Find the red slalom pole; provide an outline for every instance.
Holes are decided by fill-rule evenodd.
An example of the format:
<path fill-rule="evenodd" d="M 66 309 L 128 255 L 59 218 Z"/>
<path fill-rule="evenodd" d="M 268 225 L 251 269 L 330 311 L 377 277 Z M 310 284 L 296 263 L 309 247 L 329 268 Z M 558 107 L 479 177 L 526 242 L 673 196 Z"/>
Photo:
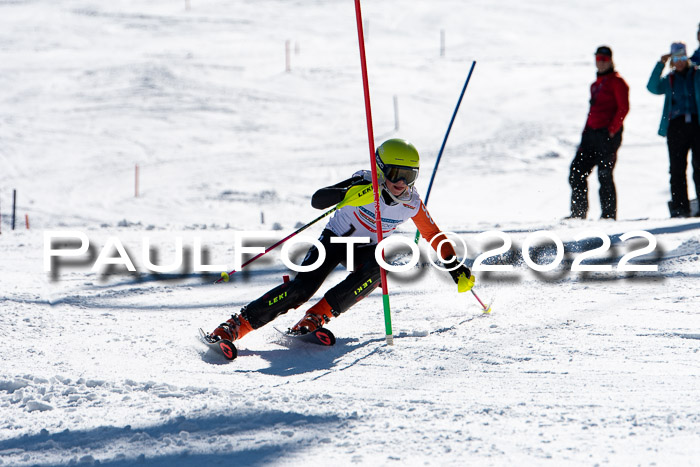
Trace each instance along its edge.
<path fill-rule="evenodd" d="M 355 0 L 355 5 L 358 35 L 363 83 L 367 126 L 370 157 L 370 164 L 372 176 L 372 185 L 374 194 L 375 212 L 375 220 L 378 245 L 383 239 L 382 224 L 378 180 L 375 159 L 375 150 L 368 78 L 365 49 L 360 0 Z M 386 272 L 381 266 L 380 271 L 386 334 L 386 341 L 388 345 L 393 345 L 393 338 L 388 290 Z"/>

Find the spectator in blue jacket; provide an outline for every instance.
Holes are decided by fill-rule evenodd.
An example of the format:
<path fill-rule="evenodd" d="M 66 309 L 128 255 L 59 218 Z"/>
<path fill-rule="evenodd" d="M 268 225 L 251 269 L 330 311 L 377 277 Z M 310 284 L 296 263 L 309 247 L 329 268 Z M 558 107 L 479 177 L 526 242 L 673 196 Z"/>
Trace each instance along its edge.
<path fill-rule="evenodd" d="M 698 120 L 698 109 L 700 109 L 700 72 L 697 65 L 693 64 L 687 55 L 685 44 L 681 42 L 676 42 L 671 45 L 671 53 L 662 56 L 653 71 L 646 88 L 654 94 L 665 95 L 664 107 L 658 134 L 667 138 L 670 166 L 671 199 L 669 206 L 671 217 L 687 217 L 691 216 L 686 177 L 688 151 L 692 150 L 693 179 L 697 195 L 700 199 L 700 124 Z M 662 77 L 663 70 L 669 59 L 672 71 Z"/>
<path fill-rule="evenodd" d="M 700 65 L 700 47 L 698 47 L 698 48 L 693 54 L 691 57 L 691 61 L 696 65 Z M 697 38 L 700 43 L 700 23 L 698 27 Z"/>

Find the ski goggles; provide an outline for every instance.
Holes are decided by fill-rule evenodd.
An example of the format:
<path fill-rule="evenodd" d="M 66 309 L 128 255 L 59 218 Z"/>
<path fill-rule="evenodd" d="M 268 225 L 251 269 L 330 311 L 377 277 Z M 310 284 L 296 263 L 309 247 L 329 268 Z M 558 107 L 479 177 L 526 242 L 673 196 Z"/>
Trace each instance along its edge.
<path fill-rule="evenodd" d="M 603 54 L 596 54 L 595 59 L 596 57 L 596 61 L 601 61 L 606 62 L 611 61 L 611 57 L 607 55 Z"/>
<path fill-rule="evenodd" d="M 388 165 L 385 164 L 381 169 L 386 179 L 393 183 L 397 183 L 403 180 L 407 185 L 412 186 L 415 182 L 418 176 L 419 170 L 418 168 L 413 168 L 400 166 Z"/>
<path fill-rule="evenodd" d="M 688 59 L 689 58 L 685 55 L 681 56 L 671 56 L 672 62 L 678 62 L 687 61 Z"/>

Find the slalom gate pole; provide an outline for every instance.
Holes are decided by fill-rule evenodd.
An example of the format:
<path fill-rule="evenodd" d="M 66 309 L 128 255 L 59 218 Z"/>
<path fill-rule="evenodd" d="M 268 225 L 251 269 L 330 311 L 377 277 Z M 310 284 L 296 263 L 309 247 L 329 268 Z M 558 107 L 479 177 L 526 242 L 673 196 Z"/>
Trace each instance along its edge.
<path fill-rule="evenodd" d="M 12 215 L 12 223 L 11 221 L 12 230 L 15 230 L 16 209 L 16 204 L 17 194 L 16 189 L 13 189 L 13 194 Z"/>
<path fill-rule="evenodd" d="M 428 201 L 439 164 L 449 135 L 468 85 L 477 61 L 473 61 L 469 72 L 457 103 L 452 116 L 445 135 L 440 149 L 437 158 L 431 177 L 425 198 L 424 203 L 427 206 Z M 420 233 L 417 229 L 415 236 L 415 241 L 417 244 L 420 238 Z"/>
<path fill-rule="evenodd" d="M 366 58 L 360 0 L 355 0 L 355 5 L 359 47 L 364 93 L 369 149 L 371 173 L 372 173 L 372 185 L 374 194 L 375 214 L 375 220 L 377 236 L 377 244 L 381 243 L 383 236 L 382 229 L 383 229 L 380 205 L 379 189 L 375 159 L 375 151 L 370 99 Z M 383 298 L 383 304 L 385 323 L 386 339 L 387 345 L 393 345 L 393 336 L 391 322 L 391 317 L 386 272 L 384 268 L 380 267 L 380 273 Z"/>
<path fill-rule="evenodd" d="M 312 221 L 301 227 L 297 230 L 271 246 L 266 248 L 264 252 L 260 253 L 242 264 L 239 270 L 261 257 L 309 227 L 324 218 L 336 211 L 339 207 L 339 204 L 324 213 Z M 222 272 L 220 278 L 215 281 L 215 283 L 228 282 L 230 276 L 237 272 L 235 269 L 229 272 Z"/>

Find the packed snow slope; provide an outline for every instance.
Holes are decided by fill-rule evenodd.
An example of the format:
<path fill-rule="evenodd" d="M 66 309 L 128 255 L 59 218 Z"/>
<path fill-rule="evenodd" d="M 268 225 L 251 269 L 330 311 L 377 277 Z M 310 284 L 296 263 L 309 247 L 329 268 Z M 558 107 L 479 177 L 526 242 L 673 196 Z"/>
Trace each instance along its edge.
<path fill-rule="evenodd" d="M 428 207 L 439 226 L 466 241 L 468 265 L 507 239 L 511 247 L 486 262 L 513 265 L 511 272 L 477 272 L 477 295 L 494 306 L 486 316 L 471 294 L 458 294 L 449 276 L 428 265 L 427 246 L 416 268 L 388 276 L 395 346 L 386 346 L 381 295 L 377 292 L 329 324 L 339 342 L 329 349 L 289 340 L 268 325 L 241 340 L 238 359 L 230 363 L 198 341 L 197 328 L 209 330 L 290 274 L 275 250 L 224 284 L 212 285 L 220 270 L 232 267 L 236 231 L 272 231 L 278 239 L 321 214 L 308 203 L 313 192 L 368 166 L 369 156 L 353 1 L 148 1 L 9 0 L 0 4 L 0 465 L 310 465 L 412 465 L 631 464 L 690 465 L 700 456 L 700 218 L 668 220 L 668 165 L 665 140 L 656 134 L 663 102 L 644 88 L 655 62 L 678 39 L 696 48 L 697 3 L 688 1 L 374 1 L 362 5 L 376 143 L 393 136 L 411 140 L 421 152 L 423 169 L 417 188 L 423 194 L 471 61 L 478 62 L 441 162 Z M 631 107 L 615 172 L 619 201 L 618 222 L 601 222 L 595 173 L 591 176 L 589 221 L 560 221 L 568 212 L 568 171 L 588 110 L 589 86 L 595 76 L 593 53 L 601 43 L 613 47 L 615 65 L 630 86 Z M 81 258 L 54 260 L 52 272 L 45 272 L 46 231 L 82 231 L 91 247 Z M 612 245 L 584 264 L 613 267 L 603 272 L 572 272 L 579 255 L 607 239 Z M 121 265 L 93 272 L 94 261 L 116 256 L 115 238 L 135 265 L 136 273 Z M 183 241 L 185 264 L 172 273 L 149 272 L 144 256 L 161 265 L 178 261 L 177 238 Z M 650 244 L 650 250 L 629 264 L 656 267 L 657 271 L 623 272 L 619 262 Z M 543 230 L 562 241 L 564 256 L 552 272 L 535 269 L 558 260 L 553 241 L 533 232 Z M 274 325 L 284 330 L 301 318 L 302 308 L 279 318 Z M 201 275 L 193 270 L 199 252 L 217 272 Z M 339 267 L 312 300 L 345 275 Z M 12 191 L 17 193 L 16 229 L 11 231 Z M 648 231 L 649 239 L 624 237 L 624 233 Z M 520 250 L 533 242 L 530 264 Z M 410 222 L 399 235 L 414 236 Z M 290 70 L 286 72 L 285 49 L 288 40 Z M 138 197 L 135 193 L 135 166 L 139 167 Z M 307 230 L 317 237 L 323 222 Z"/>

